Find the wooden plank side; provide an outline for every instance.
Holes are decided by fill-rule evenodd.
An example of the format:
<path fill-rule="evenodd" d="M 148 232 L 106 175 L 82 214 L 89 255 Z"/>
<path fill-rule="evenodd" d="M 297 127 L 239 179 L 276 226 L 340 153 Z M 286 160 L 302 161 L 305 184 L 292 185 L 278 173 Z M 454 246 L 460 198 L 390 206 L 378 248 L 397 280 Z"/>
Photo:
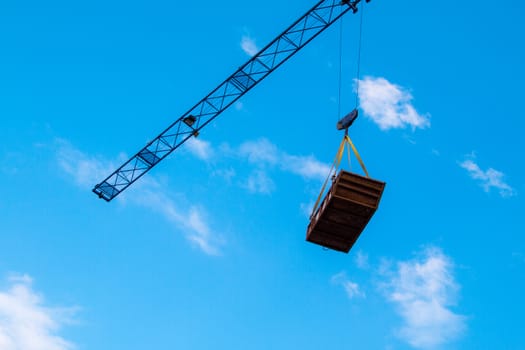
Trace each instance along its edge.
<path fill-rule="evenodd" d="M 316 225 L 316 229 L 324 232 L 328 232 L 335 237 L 339 237 L 347 241 L 352 241 L 356 239 L 360 235 L 363 230 L 365 226 L 356 227 L 354 226 L 343 225 L 325 220 L 323 221 L 319 221 Z"/>
<path fill-rule="evenodd" d="M 370 207 L 377 208 L 384 188 L 384 183 L 372 179 L 366 178 L 343 171 L 341 171 L 334 184 L 333 188 L 334 194 L 344 197 Z"/>
<path fill-rule="evenodd" d="M 314 228 L 308 232 L 306 240 L 312 243 L 314 243 L 322 246 L 328 248 L 335 250 L 344 252 L 348 252 L 352 246 L 352 242 L 349 241 L 320 230 L 316 228 Z"/>
<path fill-rule="evenodd" d="M 378 197 L 369 195 L 359 191 L 354 190 L 345 186 L 337 185 L 335 192 L 335 195 L 345 198 L 354 202 L 361 205 L 365 205 L 371 208 L 377 208 L 378 204 Z"/>
<path fill-rule="evenodd" d="M 341 180 L 348 181 L 355 183 L 360 184 L 367 187 L 373 188 L 382 192 L 385 186 L 385 183 L 374 179 L 362 176 L 358 174 L 353 173 L 343 170 L 341 170 L 338 176 Z"/>
<path fill-rule="evenodd" d="M 353 215 L 347 211 L 339 211 L 334 208 L 331 200 L 320 215 L 317 220 L 313 221 L 308 228 L 307 237 L 307 241 L 321 245 L 325 247 L 339 251 L 348 252 L 358 238 L 371 217 L 366 217 Z"/>
<path fill-rule="evenodd" d="M 369 219 L 373 215 L 376 210 L 375 208 L 368 207 L 342 197 L 336 196 L 332 196 L 332 198 L 330 201 L 330 208 L 334 210 L 338 210 L 354 216 L 359 216 L 364 217 Z"/>
<path fill-rule="evenodd" d="M 307 229 L 307 241 L 338 251 L 348 252 L 357 240 L 378 207 L 384 189 L 385 183 L 344 171 L 339 173 L 311 221 Z"/>
<path fill-rule="evenodd" d="M 324 210 L 323 215 L 318 219 L 321 219 L 345 225 L 356 227 L 362 227 L 366 225 L 370 219 L 371 215 L 362 215 L 354 210 L 350 211 L 346 209 L 341 210 L 332 204 Z"/>
<path fill-rule="evenodd" d="M 354 191 L 372 198 L 377 198 L 381 196 L 381 191 L 375 188 L 373 188 L 352 182 L 342 181 L 337 182 L 337 186 L 345 189 L 350 191 Z"/>

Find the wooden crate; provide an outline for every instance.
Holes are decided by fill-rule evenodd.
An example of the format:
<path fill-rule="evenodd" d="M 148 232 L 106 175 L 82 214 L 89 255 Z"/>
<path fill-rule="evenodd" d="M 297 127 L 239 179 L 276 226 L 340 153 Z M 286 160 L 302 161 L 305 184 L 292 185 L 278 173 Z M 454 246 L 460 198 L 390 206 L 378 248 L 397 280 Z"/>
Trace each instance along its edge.
<path fill-rule="evenodd" d="M 335 250 L 348 253 L 351 248 L 377 209 L 386 183 L 341 170 L 313 217 L 307 229 L 307 241 Z"/>

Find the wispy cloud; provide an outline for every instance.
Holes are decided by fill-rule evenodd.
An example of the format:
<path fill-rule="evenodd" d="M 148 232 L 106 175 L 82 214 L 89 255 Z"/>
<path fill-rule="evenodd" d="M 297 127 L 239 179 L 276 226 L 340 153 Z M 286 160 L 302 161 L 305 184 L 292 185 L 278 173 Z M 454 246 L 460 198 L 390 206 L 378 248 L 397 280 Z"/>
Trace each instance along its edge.
<path fill-rule="evenodd" d="M 399 337 L 415 348 L 426 349 L 431 349 L 456 339 L 463 334 L 466 329 L 466 317 L 453 312 L 450 307 L 455 305 L 459 286 L 455 280 L 453 274 L 454 263 L 439 248 L 427 248 L 418 257 L 412 260 L 398 262 L 392 270 L 385 271 L 387 279 L 384 288 L 387 299 L 396 306 L 397 311 L 403 320 L 403 325 L 398 332 Z"/>
<path fill-rule="evenodd" d="M 321 181 L 325 179 L 328 175 L 330 170 L 330 166 L 317 160 L 314 156 L 298 156 L 282 153 L 280 161 L 282 169 L 290 172 L 300 176 L 307 179 L 316 179 Z"/>
<path fill-rule="evenodd" d="M 264 170 L 258 169 L 251 173 L 246 181 L 243 185 L 249 192 L 254 193 L 269 194 L 274 191 L 275 185 L 273 181 L 267 174 Z"/>
<path fill-rule="evenodd" d="M 297 175 L 305 180 L 324 181 L 330 172 L 330 166 L 318 160 L 312 155 L 295 155 L 287 153 L 265 138 L 259 138 L 259 139 L 246 141 L 237 146 L 233 147 L 226 143 L 219 146 L 216 152 L 210 144 L 206 145 L 208 153 L 216 155 L 215 159 L 216 161 L 215 165 L 220 167 L 220 163 L 226 159 L 247 162 L 249 166 L 247 174 L 241 176 L 239 181 L 235 182 L 242 188 L 253 194 L 269 194 L 275 191 L 277 186 L 272 177 L 276 170 L 286 173 Z M 238 172 L 232 168 L 231 162 L 225 169 L 215 169 L 210 173 L 214 176 L 219 176 L 224 178 L 228 183 L 232 183 L 233 178 L 237 176 Z M 301 204 L 301 210 L 305 211 L 307 206 L 313 206 L 313 204 Z"/>
<path fill-rule="evenodd" d="M 227 144 L 221 145 L 219 152 L 210 151 L 211 153 L 225 155 L 235 158 L 239 158 L 246 161 L 251 164 L 258 170 L 273 168 L 277 168 L 285 172 L 294 174 L 308 180 L 317 180 L 322 181 L 327 177 L 331 166 L 318 160 L 312 155 L 296 155 L 290 154 L 280 149 L 266 138 L 261 138 L 256 140 L 251 140 L 244 142 L 237 147 L 232 147 Z M 253 171 L 252 176 L 261 177 L 262 172 Z M 253 191 L 257 193 L 262 191 Z M 267 176 L 267 172 L 263 173 Z"/>
<path fill-rule="evenodd" d="M 240 45 L 242 49 L 247 55 L 252 56 L 253 56 L 258 53 L 259 49 L 256 44 L 256 40 L 250 37 L 251 36 L 243 35 L 241 39 L 241 41 Z"/>
<path fill-rule="evenodd" d="M 348 279 L 346 272 L 343 271 L 331 277 L 331 283 L 342 286 L 345 292 L 349 299 L 360 298 L 364 298 L 365 294 L 360 288 L 358 284 Z"/>
<path fill-rule="evenodd" d="M 300 205 L 300 209 L 303 214 L 308 218 L 310 218 L 310 216 L 312 213 L 313 208 L 315 204 L 315 200 L 313 199 L 308 202 L 301 203 Z"/>
<path fill-rule="evenodd" d="M 235 102 L 234 106 L 237 111 L 243 111 L 244 109 L 244 105 L 242 101 L 239 101 Z"/>
<path fill-rule="evenodd" d="M 369 258 L 368 254 L 364 253 L 364 252 L 360 250 L 356 252 L 355 261 L 356 265 L 359 269 L 366 270 L 370 268 Z"/>
<path fill-rule="evenodd" d="M 425 128 L 430 126 L 430 115 L 418 113 L 412 103 L 413 96 L 407 89 L 392 83 L 381 77 L 366 77 L 362 80 L 359 80 L 359 95 L 360 105 L 366 116 L 372 119 L 382 130 L 386 130 L 394 128 L 405 128 L 409 126 L 414 129 L 419 128 Z"/>
<path fill-rule="evenodd" d="M 240 182 L 240 186 L 251 193 L 269 194 L 275 191 L 276 185 L 269 173 L 272 169 L 276 169 L 297 175 L 307 180 L 323 181 L 329 173 L 330 166 L 319 161 L 311 155 L 307 156 L 293 155 L 281 150 L 267 139 L 263 138 L 253 141 L 248 141 L 235 148 L 225 145 L 221 146 L 219 151 L 215 150 L 210 142 L 194 139 L 185 145 L 191 154 L 200 159 L 206 161 L 215 156 L 219 162 L 221 155 L 236 158 L 254 165 L 249 174 Z M 214 255 L 220 255 L 220 247 L 224 245 L 224 239 L 217 233 L 212 230 L 207 222 L 207 214 L 205 209 L 198 205 L 189 205 L 181 206 L 181 200 L 175 200 L 167 194 L 169 190 L 149 174 L 134 185 L 132 191 L 124 193 L 120 196 L 120 202 L 146 207 L 152 211 L 159 214 L 182 230 L 188 240 L 207 254 Z M 117 161 L 110 161 L 99 156 L 88 155 L 76 148 L 67 141 L 62 139 L 57 139 L 55 143 L 56 149 L 56 157 L 60 168 L 78 185 L 87 190 L 110 173 L 121 163 L 128 158 L 122 154 Z M 210 173 L 214 176 L 219 176 L 231 183 L 237 172 L 230 165 L 224 169 L 216 169 Z"/>
<path fill-rule="evenodd" d="M 88 188 L 102 178 L 106 176 L 115 168 L 116 162 L 114 162 L 103 160 L 99 157 L 91 156 L 84 153 L 72 146 L 67 140 L 61 139 L 56 139 L 55 141 L 57 161 L 61 169 L 74 180 L 76 184 L 84 188 Z M 121 155 L 119 159 L 123 160 Z"/>
<path fill-rule="evenodd" d="M 521 263 L 525 263 L 525 254 L 524 254 L 520 252 L 513 252 L 512 254 L 512 258 L 517 261 Z"/>
<path fill-rule="evenodd" d="M 213 157 L 214 153 L 212 148 L 209 142 L 193 137 L 187 141 L 186 146 L 190 153 L 202 160 L 206 161 Z"/>
<path fill-rule="evenodd" d="M 205 219 L 206 211 L 198 205 L 190 205 L 183 209 L 176 201 L 166 194 L 168 190 L 151 176 L 149 176 L 136 183 L 132 191 L 121 195 L 124 202 L 145 207 L 161 215 L 167 220 L 181 229 L 187 239 L 208 255 L 220 255 L 220 246 L 224 243 L 222 238 L 211 230 Z M 59 166 L 75 183 L 84 188 L 89 188 L 106 176 L 115 168 L 115 163 L 99 157 L 91 156 L 77 149 L 65 140 L 56 140 L 56 155 Z M 211 153 L 207 143 L 193 143 L 194 155 L 205 160 Z"/>
<path fill-rule="evenodd" d="M 220 177 L 222 178 L 229 184 L 231 183 L 233 178 L 236 176 L 236 170 L 231 167 L 223 169 L 219 169 L 212 171 L 211 175 L 214 176 Z"/>
<path fill-rule="evenodd" d="M 262 137 L 261 139 L 253 141 L 247 141 L 240 145 L 239 150 L 239 155 L 245 158 L 250 162 L 255 164 L 264 165 L 268 164 L 270 165 L 274 165 L 278 163 L 280 159 L 281 152 L 278 150 L 277 146 L 273 144 L 268 140 Z"/>
<path fill-rule="evenodd" d="M 323 180 L 327 177 L 330 170 L 330 166 L 319 161 L 313 156 L 292 155 L 279 149 L 278 147 L 265 138 L 262 138 L 254 141 L 248 141 L 242 144 L 239 148 L 239 154 L 250 162 L 259 166 L 276 166 L 284 171 L 298 175 L 306 179 Z"/>
<path fill-rule="evenodd" d="M 34 291 L 31 278 L 25 274 L 21 276 L 13 276 L 8 279 L 7 289 L 0 289 L 0 349 L 5 350 L 71 350 L 75 348 L 74 344 L 59 335 L 60 330 L 72 320 L 77 308 L 59 308 L 46 305 L 41 294 Z"/>
<path fill-rule="evenodd" d="M 467 170 L 471 178 L 478 181 L 485 192 L 490 192 L 491 189 L 495 189 L 499 191 L 500 196 L 504 197 L 508 197 L 513 196 L 517 194 L 515 190 L 508 184 L 504 180 L 505 174 L 499 171 L 492 168 L 488 168 L 487 170 L 482 170 L 479 166 L 475 161 L 474 157 L 471 156 L 471 159 L 467 159 L 459 163 L 459 164 L 463 169 Z"/>
<path fill-rule="evenodd" d="M 9 151 L 0 154 L 0 172 L 10 176 L 13 176 L 18 174 L 20 170 L 19 167 L 21 162 L 20 159 L 25 159 L 19 152 Z"/>
<path fill-rule="evenodd" d="M 162 186 L 151 179 L 144 179 L 143 183 L 137 186 L 137 191 L 131 197 L 131 201 L 136 205 L 144 206 L 155 212 L 159 213 L 167 220 L 183 230 L 184 235 L 192 244 L 196 246 L 208 255 L 221 255 L 220 246 L 224 244 L 224 240 L 218 235 L 212 232 L 206 220 L 206 211 L 202 207 L 194 205 L 190 205 L 189 209 L 183 210 L 177 206 L 175 200 L 166 194 L 166 190 Z"/>

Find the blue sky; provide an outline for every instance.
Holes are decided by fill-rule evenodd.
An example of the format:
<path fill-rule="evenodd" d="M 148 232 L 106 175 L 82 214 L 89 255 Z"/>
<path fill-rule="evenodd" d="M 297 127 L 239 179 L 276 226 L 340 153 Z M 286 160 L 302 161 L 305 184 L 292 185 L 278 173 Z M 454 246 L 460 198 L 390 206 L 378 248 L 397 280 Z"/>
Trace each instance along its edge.
<path fill-rule="evenodd" d="M 334 128 L 338 119 L 339 23 L 330 28 L 203 130 L 199 138 L 187 143 L 111 203 L 98 199 L 90 189 L 223 80 L 252 55 L 315 4 L 302 1 L 251 3 L 234 1 L 177 3 L 163 1 L 107 2 L 0 2 L 0 181 L 0 350 L 140 349 L 525 349 L 523 294 L 525 290 L 524 192 L 522 83 L 525 77 L 523 4 L 515 0 L 454 2 L 373 1 L 365 8 L 359 99 L 361 115 L 350 131 L 372 177 L 388 183 L 379 209 L 349 255 L 328 251 L 304 241 L 309 212 L 343 135 Z M 348 14 L 343 21 L 342 86 L 341 114 L 354 109 L 358 28 L 358 17 Z"/>

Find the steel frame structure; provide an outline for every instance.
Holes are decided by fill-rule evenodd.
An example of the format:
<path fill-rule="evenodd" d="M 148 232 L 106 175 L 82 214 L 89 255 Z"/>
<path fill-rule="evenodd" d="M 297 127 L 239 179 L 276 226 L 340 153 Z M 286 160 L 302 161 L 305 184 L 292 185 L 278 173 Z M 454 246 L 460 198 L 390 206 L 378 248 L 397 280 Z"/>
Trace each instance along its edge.
<path fill-rule="evenodd" d="M 93 188 L 93 192 L 103 199 L 109 202 L 190 138 L 198 135 L 199 131 L 286 61 L 317 36 L 349 11 L 357 13 L 357 7 L 361 0 L 321 0 L 288 28 L 244 64 L 216 88 L 173 123 L 154 139 L 100 183 Z"/>

